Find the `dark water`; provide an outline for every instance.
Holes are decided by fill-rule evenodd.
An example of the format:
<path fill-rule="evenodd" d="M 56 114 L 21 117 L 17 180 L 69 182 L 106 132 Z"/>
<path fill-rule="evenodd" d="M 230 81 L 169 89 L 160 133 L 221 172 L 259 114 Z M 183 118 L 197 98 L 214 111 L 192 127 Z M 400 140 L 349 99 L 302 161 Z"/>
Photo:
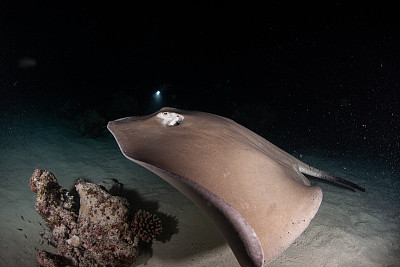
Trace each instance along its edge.
<path fill-rule="evenodd" d="M 328 169 L 330 160 L 336 164 L 350 166 L 355 172 L 354 179 L 371 191 L 378 187 L 375 197 L 379 199 L 377 207 L 396 219 L 399 202 L 398 196 L 400 156 L 400 99 L 399 95 L 400 41 L 397 31 L 397 18 L 389 13 L 394 9 L 385 5 L 357 7 L 342 3 L 289 7 L 273 4 L 261 12 L 260 7 L 244 4 L 220 3 L 185 4 L 183 12 L 176 12 L 176 6 L 165 4 L 158 6 L 78 5 L 62 6 L 56 3 L 39 4 L 22 1 L 0 3 L 0 133 L 2 196 L 15 185 L 15 177 L 29 178 L 30 170 L 42 162 L 49 162 L 48 168 L 65 168 L 70 164 L 81 171 L 72 173 L 78 177 L 99 166 L 92 153 L 98 149 L 98 155 L 114 144 L 105 127 L 107 121 L 127 116 L 149 114 L 164 106 L 205 111 L 228 117 L 249 128 L 295 156 L 316 161 Z M 74 158 L 77 150 L 63 153 L 67 142 L 85 144 L 79 154 L 94 164 L 82 169 Z M 105 173 L 112 174 L 115 170 L 112 162 Z M 362 172 L 371 165 L 370 175 Z"/>

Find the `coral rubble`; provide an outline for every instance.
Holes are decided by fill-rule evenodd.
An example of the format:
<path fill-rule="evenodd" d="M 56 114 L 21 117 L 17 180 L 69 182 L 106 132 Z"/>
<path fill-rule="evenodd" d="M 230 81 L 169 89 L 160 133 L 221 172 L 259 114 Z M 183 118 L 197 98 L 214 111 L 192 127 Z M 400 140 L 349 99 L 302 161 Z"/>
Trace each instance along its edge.
<path fill-rule="evenodd" d="M 36 169 L 30 180 L 31 190 L 37 194 L 35 208 L 45 221 L 51 232 L 52 244 L 58 249 L 56 254 L 44 251 L 38 251 L 37 261 L 40 266 L 129 266 L 135 262 L 138 254 L 138 244 L 140 240 L 148 242 L 155 238 L 162 230 L 160 221 L 156 216 L 141 210 L 136 213 L 131 222 L 129 218 L 129 205 L 126 199 L 111 195 L 98 185 L 80 180 L 75 183 L 75 188 L 79 196 L 79 205 L 72 195 L 58 184 L 54 175 L 48 171 Z"/>

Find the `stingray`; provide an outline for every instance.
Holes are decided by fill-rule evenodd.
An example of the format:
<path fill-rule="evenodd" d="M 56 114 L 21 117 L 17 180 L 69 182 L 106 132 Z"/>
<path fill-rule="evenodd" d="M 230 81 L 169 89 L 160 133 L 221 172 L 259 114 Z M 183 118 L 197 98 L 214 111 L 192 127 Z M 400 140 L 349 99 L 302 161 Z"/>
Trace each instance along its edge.
<path fill-rule="evenodd" d="M 172 108 L 163 108 L 153 114 L 146 116 L 137 116 L 124 118 L 109 122 L 107 126 L 116 140 L 123 154 L 132 161 L 146 168 L 171 184 L 196 204 L 208 215 L 221 231 L 241 266 L 263 266 L 278 256 L 305 230 L 318 210 L 322 200 L 322 190 L 318 187 L 310 186 L 310 182 L 304 175 L 308 175 L 342 184 L 348 187 L 364 191 L 363 188 L 351 182 L 331 175 L 308 165 L 282 150 L 257 134 L 227 118 L 203 112 L 179 110 Z"/>

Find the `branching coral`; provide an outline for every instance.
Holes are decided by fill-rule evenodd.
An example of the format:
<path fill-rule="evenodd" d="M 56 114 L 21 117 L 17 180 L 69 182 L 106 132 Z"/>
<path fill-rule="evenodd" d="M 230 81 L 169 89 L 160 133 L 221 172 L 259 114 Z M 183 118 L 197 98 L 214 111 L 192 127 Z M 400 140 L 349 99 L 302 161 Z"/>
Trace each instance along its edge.
<path fill-rule="evenodd" d="M 151 241 L 158 235 L 162 232 L 162 228 L 160 219 L 157 216 L 143 210 L 140 210 L 135 213 L 132 224 L 133 231 L 136 237 L 145 242 L 148 243 Z"/>

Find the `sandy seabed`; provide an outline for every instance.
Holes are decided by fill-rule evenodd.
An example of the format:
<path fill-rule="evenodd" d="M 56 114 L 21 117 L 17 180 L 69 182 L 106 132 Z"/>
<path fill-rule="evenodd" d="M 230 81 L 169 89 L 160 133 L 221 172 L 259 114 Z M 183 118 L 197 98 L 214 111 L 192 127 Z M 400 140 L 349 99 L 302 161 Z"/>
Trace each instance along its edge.
<path fill-rule="evenodd" d="M 43 113 L 22 113 L 4 112 L 0 120 L 0 266 L 35 266 L 36 249 L 54 250 L 39 234 L 44 231 L 45 224 L 34 208 L 36 196 L 29 188 L 29 179 L 35 168 L 45 169 L 54 173 L 60 185 L 70 190 L 79 177 L 96 183 L 106 178 L 114 178 L 124 185 L 124 190 L 134 193 L 143 205 L 176 220 L 176 229 L 167 239 L 154 241 L 151 248 L 142 253 L 135 266 L 239 266 L 227 243 L 214 225 L 197 207 L 171 186 L 153 174 L 126 159 L 121 153 L 116 143 L 111 135 L 95 139 L 83 138 L 76 132 L 71 121 L 60 120 L 49 114 Z M 372 153 L 368 155 L 346 153 L 335 157 L 330 157 L 318 150 L 301 151 L 303 161 L 313 166 L 357 183 L 366 188 L 366 193 L 355 192 L 313 179 L 311 183 L 322 188 L 324 196 L 320 209 L 304 233 L 283 253 L 267 266 L 400 266 L 400 175 L 395 169 Z"/>

